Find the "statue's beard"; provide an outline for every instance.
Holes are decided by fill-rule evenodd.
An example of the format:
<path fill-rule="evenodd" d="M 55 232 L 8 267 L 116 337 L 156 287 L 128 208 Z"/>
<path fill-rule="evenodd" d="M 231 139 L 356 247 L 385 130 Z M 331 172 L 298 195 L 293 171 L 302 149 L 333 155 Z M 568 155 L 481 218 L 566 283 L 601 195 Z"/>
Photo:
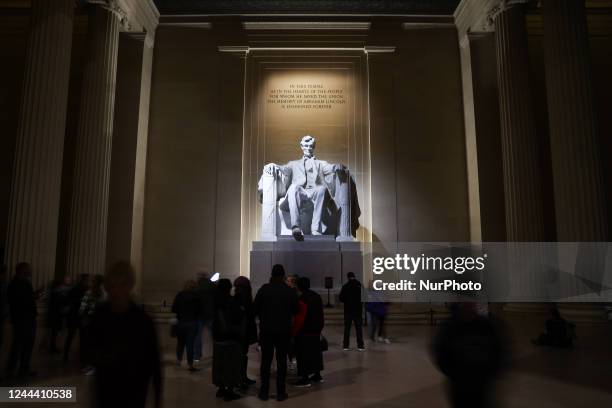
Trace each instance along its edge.
<path fill-rule="evenodd" d="M 313 151 L 309 151 L 305 150 L 303 152 L 304 156 L 310 158 L 312 157 L 314 152 Z"/>

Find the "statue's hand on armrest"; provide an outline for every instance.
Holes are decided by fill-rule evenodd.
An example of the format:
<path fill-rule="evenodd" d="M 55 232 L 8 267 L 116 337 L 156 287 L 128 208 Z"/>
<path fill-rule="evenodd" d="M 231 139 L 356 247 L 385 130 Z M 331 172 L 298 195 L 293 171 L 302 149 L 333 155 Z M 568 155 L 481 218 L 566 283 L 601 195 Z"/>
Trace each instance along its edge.
<path fill-rule="evenodd" d="M 334 164 L 333 167 L 333 172 L 336 173 L 346 174 L 348 173 L 348 169 L 345 165 L 341 164 Z"/>
<path fill-rule="evenodd" d="M 265 165 L 263 170 L 264 174 L 272 175 L 276 175 L 280 169 L 280 168 L 281 167 L 274 163 L 270 163 Z"/>
<path fill-rule="evenodd" d="M 333 171 L 336 175 L 341 183 L 345 183 L 348 179 L 349 171 L 347 167 L 345 165 L 341 164 L 334 164 L 333 167 Z"/>

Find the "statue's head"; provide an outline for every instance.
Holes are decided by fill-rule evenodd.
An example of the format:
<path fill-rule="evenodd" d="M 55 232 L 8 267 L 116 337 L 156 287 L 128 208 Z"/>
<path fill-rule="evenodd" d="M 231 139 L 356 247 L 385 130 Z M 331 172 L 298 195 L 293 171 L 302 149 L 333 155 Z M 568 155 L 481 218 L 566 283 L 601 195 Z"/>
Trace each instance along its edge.
<path fill-rule="evenodd" d="M 312 136 L 308 135 L 306 135 L 301 139 L 300 144 L 300 146 L 303 152 L 304 156 L 308 157 L 312 157 L 313 156 L 316 143 L 316 139 Z"/>

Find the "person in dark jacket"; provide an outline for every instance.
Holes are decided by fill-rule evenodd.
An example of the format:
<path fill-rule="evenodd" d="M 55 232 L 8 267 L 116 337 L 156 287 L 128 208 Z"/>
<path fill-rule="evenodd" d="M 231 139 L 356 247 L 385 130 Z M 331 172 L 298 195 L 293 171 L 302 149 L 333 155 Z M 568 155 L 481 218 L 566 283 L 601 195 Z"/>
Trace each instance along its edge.
<path fill-rule="evenodd" d="M 172 312 L 176 314 L 177 321 L 176 330 L 177 344 L 176 348 L 177 366 L 181 365 L 184 351 L 186 351 L 189 372 L 195 372 L 200 370 L 194 366 L 194 346 L 199 322 L 201 318 L 202 308 L 202 302 L 200 297 L 196 291 L 196 283 L 192 279 L 186 282 L 183 290 L 177 294 L 173 302 L 172 308 Z"/>
<path fill-rule="evenodd" d="M 37 316 L 36 295 L 31 282 L 32 272 L 31 266 L 27 263 L 20 263 L 16 266 L 15 275 L 8 286 L 7 292 L 10 317 L 13 328 L 13 338 L 8 363 L 7 371 L 9 375 L 13 374 L 19 363 L 18 375 L 27 376 L 31 376 L 37 374 L 31 370 L 30 363 L 36 335 L 36 320 Z"/>
<path fill-rule="evenodd" d="M 208 273 L 203 271 L 197 274 L 197 287 L 196 291 L 200 297 L 202 306 L 201 316 L 198 322 L 197 330 L 194 342 L 194 361 L 199 362 L 203 355 L 203 336 L 205 329 L 208 333 L 210 338 L 212 338 L 212 322 L 214 311 L 215 284 L 211 281 Z"/>
<path fill-rule="evenodd" d="M 320 373 L 323 369 L 323 356 L 321 348 L 321 333 L 324 326 L 324 316 L 322 299 L 319 295 L 310 289 L 310 280 L 305 277 L 300 277 L 297 282 L 297 286 L 299 293 L 299 311 L 294 320 L 293 331 L 293 335 L 295 338 L 295 348 L 297 360 L 297 368 L 300 379 L 293 385 L 297 387 L 310 387 L 312 382 L 318 383 L 322 383 L 323 380 Z"/>
<path fill-rule="evenodd" d="M 231 401 L 241 397 L 234 389 L 242 385 L 244 380 L 243 375 L 243 346 L 246 335 L 246 314 L 244 309 L 236 299 L 231 296 L 232 285 L 230 280 L 221 278 L 217 284 L 215 300 L 215 312 L 213 322 L 213 382 L 218 388 L 217 397 L 222 398 L 226 401 Z"/>
<path fill-rule="evenodd" d="M 47 303 L 47 320 L 49 340 L 48 349 L 50 353 L 59 353 L 60 351 L 57 345 L 57 338 L 59 333 L 63 327 L 64 320 L 67 313 L 67 296 L 72 286 L 72 281 L 70 277 L 67 276 L 62 279 L 57 279 L 53 280 L 48 296 Z"/>
<path fill-rule="evenodd" d="M 67 333 L 64 343 L 64 352 L 63 357 L 64 361 L 68 361 L 70 353 L 70 349 L 74 338 L 80 328 L 81 319 L 79 314 L 82 300 L 86 293 L 89 289 L 90 277 L 87 273 L 80 276 L 79 282 L 68 291 L 66 299 L 67 305 L 67 313 L 66 317 Z"/>
<path fill-rule="evenodd" d="M 297 296 L 295 291 L 287 286 L 285 282 L 285 272 L 282 265 L 277 264 L 273 266 L 270 282 L 262 286 L 257 293 L 254 301 L 255 313 L 259 318 L 260 324 L 261 368 L 260 366 L 261 385 L 258 397 L 265 402 L 269 397 L 269 390 L 270 370 L 273 357 L 276 352 L 277 370 L 276 385 L 277 393 L 276 397 L 277 401 L 283 401 L 287 399 L 285 384 L 287 369 L 287 349 L 291 333 L 293 316 L 298 312 Z"/>
<path fill-rule="evenodd" d="M 92 339 L 92 360 L 95 370 L 94 383 L 95 389 L 93 405 L 99 408 L 114 408 L 118 407 L 145 408 L 150 384 L 152 384 L 156 407 L 160 407 L 162 392 L 161 361 L 155 325 L 149 316 L 131 300 L 131 292 L 135 283 L 135 272 L 128 262 L 119 262 L 109 269 L 104 278 L 104 284 L 109 301 L 98 306 L 93 314 L 90 328 Z"/>
<path fill-rule="evenodd" d="M 80 364 L 86 374 L 90 375 L 94 374 L 91 364 L 91 346 L 92 342 L 90 329 L 91 321 L 96 309 L 105 299 L 104 286 L 104 279 L 103 275 L 97 274 L 92 277 L 90 287 L 83 297 L 79 311 L 80 329 Z"/>
<path fill-rule="evenodd" d="M 250 281 L 246 276 L 240 276 L 234 280 L 234 299 L 245 310 L 246 326 L 246 334 L 242 345 L 243 359 L 242 371 L 243 381 L 243 388 L 255 384 L 255 380 L 248 378 L 247 372 L 248 364 L 248 355 L 249 347 L 257 342 L 257 327 L 255 319 L 255 315 L 252 294 L 252 289 Z"/>
<path fill-rule="evenodd" d="M 366 304 L 366 312 L 368 320 L 368 327 L 369 337 L 372 342 L 382 342 L 387 344 L 391 343 L 386 333 L 386 320 L 389 304 L 388 302 L 383 302 L 379 293 L 373 288 L 372 284 L 370 284 L 368 295 L 368 301 Z"/>
<path fill-rule="evenodd" d="M 449 382 L 450 399 L 453 407 L 458 408 L 481 408 L 493 406 L 491 399 L 494 383 L 501 372 L 504 365 L 505 355 L 504 336 L 498 324 L 490 318 L 479 314 L 475 303 L 457 303 L 452 306 L 450 316 L 441 326 L 433 340 L 432 349 L 435 364 L 447 378 Z"/>
<path fill-rule="evenodd" d="M 362 326 L 363 319 L 362 317 L 363 313 L 362 298 L 361 300 L 362 285 L 356 278 L 354 272 L 347 272 L 347 282 L 343 285 L 338 299 L 344 304 L 344 327 L 343 350 L 349 351 L 351 324 L 355 324 L 358 351 L 364 351 L 363 331 Z"/>

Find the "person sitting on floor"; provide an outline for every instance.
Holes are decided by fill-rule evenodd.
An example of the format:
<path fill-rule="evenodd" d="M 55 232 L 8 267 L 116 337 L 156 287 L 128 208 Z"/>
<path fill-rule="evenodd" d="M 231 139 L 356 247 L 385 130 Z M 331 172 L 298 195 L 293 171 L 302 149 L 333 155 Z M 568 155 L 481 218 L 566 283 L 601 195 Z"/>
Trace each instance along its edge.
<path fill-rule="evenodd" d="M 550 311 L 551 317 L 545 321 L 545 333 L 543 333 L 536 339 L 532 340 L 535 345 L 547 346 L 567 348 L 571 348 L 573 345 L 573 341 L 575 338 L 575 324 L 566 321 L 560 314 L 559 310 L 554 306 Z"/>

